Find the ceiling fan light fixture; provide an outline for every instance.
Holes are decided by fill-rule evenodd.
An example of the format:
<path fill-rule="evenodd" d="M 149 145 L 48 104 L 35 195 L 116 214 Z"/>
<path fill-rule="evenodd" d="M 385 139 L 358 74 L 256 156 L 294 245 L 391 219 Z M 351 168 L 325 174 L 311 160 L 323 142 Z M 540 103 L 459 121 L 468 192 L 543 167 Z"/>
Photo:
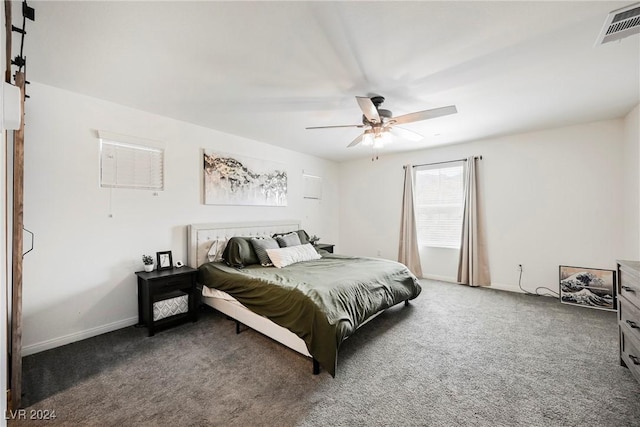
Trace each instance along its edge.
<path fill-rule="evenodd" d="M 394 140 L 393 135 L 388 131 L 390 130 L 386 130 L 380 135 L 380 139 L 382 143 L 386 145 L 391 143 L 395 141 Z"/>
<path fill-rule="evenodd" d="M 375 133 L 373 129 L 369 128 L 371 129 L 367 129 L 363 132 L 362 143 L 363 146 L 373 146 L 375 137 Z"/>
<path fill-rule="evenodd" d="M 377 149 L 381 149 L 385 146 L 393 142 L 393 137 L 386 128 L 376 133 L 373 139 L 373 148 Z"/>

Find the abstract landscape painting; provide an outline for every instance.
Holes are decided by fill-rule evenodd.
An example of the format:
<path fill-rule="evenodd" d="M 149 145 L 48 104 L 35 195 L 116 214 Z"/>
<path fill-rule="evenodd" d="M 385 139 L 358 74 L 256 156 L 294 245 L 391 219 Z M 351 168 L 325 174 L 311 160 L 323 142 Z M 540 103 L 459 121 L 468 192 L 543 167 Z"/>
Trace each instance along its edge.
<path fill-rule="evenodd" d="M 204 204 L 227 205 L 287 206 L 287 174 L 282 164 L 262 160 L 204 150 L 203 156 L 204 176 Z"/>
<path fill-rule="evenodd" d="M 615 271 L 598 269 L 560 266 L 560 298 L 562 303 L 577 305 L 606 310 L 616 310 L 617 306 L 616 301 L 616 288 Z"/>

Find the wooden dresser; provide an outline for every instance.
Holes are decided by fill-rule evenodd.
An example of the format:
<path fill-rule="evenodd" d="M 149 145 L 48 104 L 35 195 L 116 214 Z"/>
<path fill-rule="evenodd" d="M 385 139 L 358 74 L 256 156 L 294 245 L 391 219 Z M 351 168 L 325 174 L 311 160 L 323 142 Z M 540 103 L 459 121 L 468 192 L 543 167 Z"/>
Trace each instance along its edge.
<path fill-rule="evenodd" d="M 622 366 L 628 367 L 636 380 L 640 382 L 640 261 L 626 261 L 618 260 L 617 282 L 618 304 L 618 317 L 620 348 L 620 362 Z"/>

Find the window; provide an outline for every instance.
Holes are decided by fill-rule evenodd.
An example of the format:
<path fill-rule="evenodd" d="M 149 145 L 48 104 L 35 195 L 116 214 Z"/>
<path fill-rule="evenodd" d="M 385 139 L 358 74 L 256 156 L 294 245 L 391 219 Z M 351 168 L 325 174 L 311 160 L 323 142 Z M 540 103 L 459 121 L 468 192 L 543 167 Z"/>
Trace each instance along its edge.
<path fill-rule="evenodd" d="M 445 165 L 429 166 L 417 168 L 415 172 L 415 199 L 418 242 L 421 246 L 452 248 L 460 248 L 464 197 L 463 180 L 464 167 L 462 163 L 457 162 Z"/>
<path fill-rule="evenodd" d="M 164 150 L 157 142 L 144 140 L 143 144 L 134 138 L 100 132 L 100 186 L 110 188 L 125 188 L 159 190 L 164 190 Z"/>

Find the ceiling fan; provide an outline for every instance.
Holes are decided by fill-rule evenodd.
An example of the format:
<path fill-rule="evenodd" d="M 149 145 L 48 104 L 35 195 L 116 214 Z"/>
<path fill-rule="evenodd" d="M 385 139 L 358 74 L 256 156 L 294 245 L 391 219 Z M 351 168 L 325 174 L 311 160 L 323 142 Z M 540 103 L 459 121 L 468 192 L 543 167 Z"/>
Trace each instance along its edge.
<path fill-rule="evenodd" d="M 415 112 L 395 117 L 394 118 L 391 111 L 385 109 L 379 108 L 385 99 L 383 96 L 376 95 L 369 97 L 355 96 L 358 104 L 363 113 L 362 120 L 362 124 L 348 125 L 320 126 L 307 127 L 306 129 L 318 129 L 351 127 L 364 128 L 364 132 L 353 140 L 347 147 L 353 147 L 361 143 L 366 146 L 372 146 L 375 148 L 382 148 L 385 143 L 391 142 L 393 136 L 416 142 L 423 138 L 423 136 L 415 132 L 396 126 L 403 124 L 430 119 L 457 113 L 455 105 Z"/>

